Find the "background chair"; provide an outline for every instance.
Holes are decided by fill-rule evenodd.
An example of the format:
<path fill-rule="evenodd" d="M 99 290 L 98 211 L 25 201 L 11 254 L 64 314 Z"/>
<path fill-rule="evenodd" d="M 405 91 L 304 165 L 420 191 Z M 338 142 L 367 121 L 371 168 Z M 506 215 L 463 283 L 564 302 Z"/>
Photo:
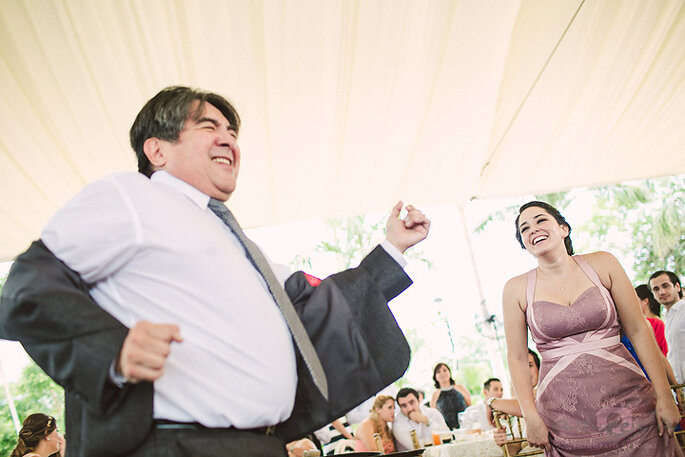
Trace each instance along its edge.
<path fill-rule="evenodd" d="M 504 457 L 510 457 L 515 456 L 517 457 L 543 455 L 545 450 L 535 448 L 525 449 L 525 447 L 528 443 L 522 432 L 521 419 L 514 416 L 512 421 L 512 416 L 497 411 L 493 411 L 493 417 L 496 426 L 501 426 L 508 429 L 513 439 L 505 441 L 501 446 Z M 514 450 L 519 450 L 523 449 L 522 451 L 514 452 Z M 518 431 L 518 439 L 516 436 Z"/>
<path fill-rule="evenodd" d="M 343 439 L 338 441 L 334 451 L 334 455 L 340 454 L 344 454 L 350 452 L 355 452 L 355 440 Z"/>

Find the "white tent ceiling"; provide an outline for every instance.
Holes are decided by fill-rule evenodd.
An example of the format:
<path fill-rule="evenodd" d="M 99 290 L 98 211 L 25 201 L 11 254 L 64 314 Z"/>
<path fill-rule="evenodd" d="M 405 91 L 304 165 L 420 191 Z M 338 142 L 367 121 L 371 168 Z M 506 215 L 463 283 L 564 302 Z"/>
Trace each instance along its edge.
<path fill-rule="evenodd" d="M 130 124 L 143 103 L 164 86 L 180 84 L 196 86 L 224 94 L 235 103 L 244 121 L 240 139 L 243 159 L 239 188 L 230 203 L 245 226 L 254 226 L 389 208 L 398 197 L 420 204 L 463 203 L 471 199 L 541 192 L 685 172 L 685 0 L 538 0 L 532 1 L 474 0 L 2 0 L 0 12 L 0 259 L 7 260 L 23 250 L 57 208 L 88 182 L 114 171 L 136 169 L 127 138 Z"/>

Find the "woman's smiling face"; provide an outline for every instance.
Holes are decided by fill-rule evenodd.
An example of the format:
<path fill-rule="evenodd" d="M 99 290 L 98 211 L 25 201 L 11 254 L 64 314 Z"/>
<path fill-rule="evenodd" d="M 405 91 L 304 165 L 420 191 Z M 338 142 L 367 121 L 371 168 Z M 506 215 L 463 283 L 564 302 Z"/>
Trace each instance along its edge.
<path fill-rule="evenodd" d="M 560 245 L 563 247 L 564 243 L 563 240 L 570 233 L 567 227 L 558 223 L 545 209 L 536 206 L 532 206 L 523 210 L 519 217 L 518 228 L 523 244 L 527 251 L 534 255 L 538 255 Z"/>

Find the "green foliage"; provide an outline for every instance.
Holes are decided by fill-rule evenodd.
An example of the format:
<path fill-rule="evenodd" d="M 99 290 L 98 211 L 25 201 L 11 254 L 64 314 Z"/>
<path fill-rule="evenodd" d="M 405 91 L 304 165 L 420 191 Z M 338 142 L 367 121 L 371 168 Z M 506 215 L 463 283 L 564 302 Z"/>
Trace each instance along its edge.
<path fill-rule="evenodd" d="M 481 397 L 484 381 L 493 376 L 493 368 L 489 359 L 490 356 L 484 343 L 484 338 L 480 336 L 472 336 L 462 335 L 457 342 L 458 352 L 462 356 L 458 358 L 457 367 L 458 369 L 454 371 L 455 380 L 457 383 L 464 384 L 472 396 Z"/>
<path fill-rule="evenodd" d="M 20 422 L 31 413 L 41 412 L 55 417 L 61 432 L 64 433 L 64 396 L 63 389 L 51 380 L 35 363 L 31 362 L 24 369 L 21 377 L 18 382 L 10 384 L 10 391 L 13 396 Z M 11 416 L 7 398 L 3 395 L 0 404 L 1 411 L 0 418 L 0 455 L 9 455 L 16 444 L 16 433 Z"/>
<path fill-rule="evenodd" d="M 592 216 L 584 225 L 574 228 L 574 234 L 582 233 L 588 240 L 584 249 L 576 249 L 580 251 L 603 249 L 623 258 L 632 259 L 632 269 L 635 274 L 634 281 L 638 283 L 645 283 L 652 272 L 660 269 L 671 270 L 680 275 L 685 274 L 685 175 L 649 179 L 635 183 L 604 186 L 587 189 L 594 196 L 594 206 L 587 210 L 592 212 Z M 556 207 L 563 213 L 566 207 L 572 202 L 573 192 L 561 192 L 537 196 L 533 199 L 546 201 Z M 513 221 L 518 213 L 518 205 L 512 205 L 488 216 L 476 229 L 477 232 L 483 231 L 490 221 L 509 219 Z"/>
<path fill-rule="evenodd" d="M 512 204 L 487 216 L 474 230 L 475 233 L 479 233 L 483 232 L 489 223 L 495 221 L 502 221 L 511 220 L 513 228 L 513 222 L 517 216 L 519 209 L 522 204 Z M 568 192 L 555 192 L 557 193 L 541 194 L 537 194 L 525 199 L 525 202 L 536 200 L 546 202 L 555 207 L 561 211 L 570 203 L 571 197 Z"/>
<path fill-rule="evenodd" d="M 426 390 L 426 384 L 418 384 L 411 382 L 406 375 L 412 371 L 412 366 L 416 360 L 426 360 L 421 356 L 426 352 L 430 352 L 425 339 L 421 337 L 416 329 L 403 329 L 405 337 L 410 347 L 411 353 L 411 358 L 409 366 L 403 377 L 395 381 L 394 385 L 398 390 L 404 387 L 411 387 L 423 390 Z M 426 395 L 431 395 L 427 390 Z M 428 357 L 433 357 L 429 353 Z"/>
<path fill-rule="evenodd" d="M 597 199 L 592 219 L 582 229 L 590 232 L 596 240 L 602 243 L 602 248 L 631 259 L 635 283 L 645 283 L 652 272 L 661 269 L 671 270 L 681 275 L 685 272 L 685 187 L 685 175 L 671 177 L 650 179 L 630 185 L 605 186 L 591 189 Z M 626 234 L 627 240 L 607 235 Z"/>
<path fill-rule="evenodd" d="M 385 223 L 388 216 L 375 217 L 367 215 L 360 215 L 344 218 L 331 218 L 324 221 L 329 228 L 333 239 L 319 242 L 314 251 L 319 254 L 335 256 L 338 271 L 350 268 L 357 265 L 368 253 L 373 247 L 384 239 L 385 233 Z M 313 266 L 311 254 L 297 256 L 290 262 L 291 268 L 312 271 Z M 404 253 L 406 258 L 421 261 L 431 270 L 433 265 L 416 246 Z"/>
<path fill-rule="evenodd" d="M 488 360 L 484 360 L 477 363 L 471 362 L 467 364 L 460 365 L 459 376 L 455 381 L 464 385 L 472 396 L 472 403 L 476 403 L 475 398 L 479 398 L 482 397 L 483 384 L 488 378 L 492 377 L 492 368 Z"/>

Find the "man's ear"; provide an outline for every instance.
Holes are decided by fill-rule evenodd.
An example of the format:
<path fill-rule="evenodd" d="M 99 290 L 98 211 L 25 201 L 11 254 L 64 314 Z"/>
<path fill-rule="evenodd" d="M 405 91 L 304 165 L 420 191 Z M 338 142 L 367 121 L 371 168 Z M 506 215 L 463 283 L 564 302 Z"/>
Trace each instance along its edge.
<path fill-rule="evenodd" d="M 146 156 L 154 169 L 158 169 L 162 168 L 166 165 L 167 161 L 166 149 L 163 147 L 165 142 L 156 137 L 152 137 L 145 140 L 143 146 L 143 150 Z"/>

